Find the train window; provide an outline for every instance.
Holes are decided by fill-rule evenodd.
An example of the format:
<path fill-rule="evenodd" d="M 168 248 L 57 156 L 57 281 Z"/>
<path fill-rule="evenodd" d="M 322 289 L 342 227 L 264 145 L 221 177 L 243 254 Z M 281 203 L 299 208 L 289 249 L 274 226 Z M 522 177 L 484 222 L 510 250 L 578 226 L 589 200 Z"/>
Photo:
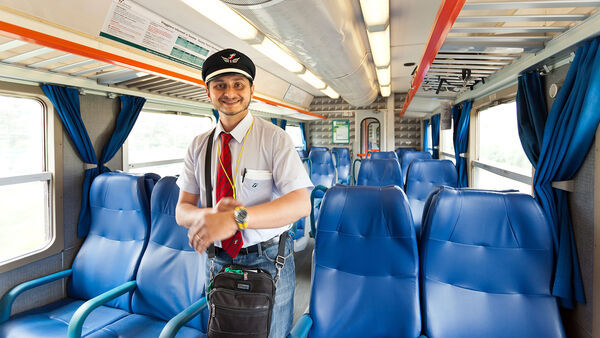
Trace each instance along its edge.
<path fill-rule="evenodd" d="M 289 125 L 288 123 L 285 130 L 291 138 L 293 142 L 296 149 L 302 149 L 304 148 L 301 128 L 299 126 Z"/>
<path fill-rule="evenodd" d="M 126 164 L 126 170 L 130 172 L 141 173 L 153 172 L 163 176 L 180 174 L 183 167 L 183 161 L 188 147 L 195 136 L 210 129 L 213 125 L 212 120 L 206 116 L 178 115 L 142 111 L 139 116 L 127 140 L 125 160 Z"/>
<path fill-rule="evenodd" d="M 440 156 L 441 159 L 448 159 L 455 163 L 455 154 L 453 138 L 453 123 L 450 123 L 451 127 L 450 129 L 445 129 L 440 130 L 440 145 L 441 149 Z"/>
<path fill-rule="evenodd" d="M 516 103 L 512 102 L 499 105 L 478 112 L 478 140 L 477 145 L 478 159 L 473 164 L 474 186 L 478 188 L 493 189 L 515 189 L 525 193 L 532 194 L 532 167 L 524 152 L 520 142 L 517 126 Z"/>
<path fill-rule="evenodd" d="M 432 138 L 432 128 L 431 123 L 430 123 L 426 125 L 426 131 L 425 135 L 427 136 L 426 145 L 427 145 L 427 149 L 423 149 L 423 151 L 430 152 L 431 154 L 433 149 Z"/>
<path fill-rule="evenodd" d="M 0 204 L 2 208 L 0 215 L 0 264 L 8 262 L 46 248 L 52 240 L 54 233 L 51 214 L 51 175 L 46 166 L 46 125 L 45 121 L 46 111 L 41 102 L 35 99 L 6 96 L 0 96 L 0 118 L 2 122 L 0 126 L 0 189 Z"/>

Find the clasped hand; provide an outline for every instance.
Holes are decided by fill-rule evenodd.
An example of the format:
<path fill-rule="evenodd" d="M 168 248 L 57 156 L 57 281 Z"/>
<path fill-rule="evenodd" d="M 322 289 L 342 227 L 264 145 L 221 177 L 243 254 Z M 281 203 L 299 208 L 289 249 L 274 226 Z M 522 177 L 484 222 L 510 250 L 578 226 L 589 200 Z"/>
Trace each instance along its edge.
<path fill-rule="evenodd" d="M 224 197 L 208 212 L 204 211 L 198 216 L 193 224 L 189 228 L 188 233 L 189 245 L 198 252 L 203 253 L 208 247 L 208 246 L 216 241 L 226 239 L 234 235 L 237 230 L 237 225 L 233 217 L 233 209 L 244 204 L 230 197 Z"/>

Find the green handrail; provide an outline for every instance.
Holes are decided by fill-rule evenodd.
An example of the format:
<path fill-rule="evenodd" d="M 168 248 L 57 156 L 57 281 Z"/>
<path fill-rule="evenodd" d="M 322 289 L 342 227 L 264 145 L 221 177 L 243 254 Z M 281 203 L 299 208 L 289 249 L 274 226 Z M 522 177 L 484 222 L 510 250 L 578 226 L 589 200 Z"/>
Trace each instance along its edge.
<path fill-rule="evenodd" d="M 324 194 L 327 190 L 326 186 L 318 185 L 316 186 L 315 186 L 311 193 L 310 197 L 311 201 L 311 211 L 310 215 L 311 227 L 311 236 L 314 237 L 316 233 L 315 219 L 314 212 L 314 208 L 315 192 L 319 190 L 319 191 L 323 191 Z"/>

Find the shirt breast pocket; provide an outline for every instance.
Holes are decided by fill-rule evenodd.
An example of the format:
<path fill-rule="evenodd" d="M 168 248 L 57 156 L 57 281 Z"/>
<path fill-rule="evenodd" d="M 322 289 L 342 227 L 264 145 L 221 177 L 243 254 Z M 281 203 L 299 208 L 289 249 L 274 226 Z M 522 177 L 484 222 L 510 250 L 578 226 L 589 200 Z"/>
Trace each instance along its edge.
<path fill-rule="evenodd" d="M 273 177 L 271 172 L 266 170 L 259 170 L 247 169 L 246 174 L 245 174 L 239 199 L 244 205 L 249 206 L 257 205 L 271 201 L 273 193 Z"/>

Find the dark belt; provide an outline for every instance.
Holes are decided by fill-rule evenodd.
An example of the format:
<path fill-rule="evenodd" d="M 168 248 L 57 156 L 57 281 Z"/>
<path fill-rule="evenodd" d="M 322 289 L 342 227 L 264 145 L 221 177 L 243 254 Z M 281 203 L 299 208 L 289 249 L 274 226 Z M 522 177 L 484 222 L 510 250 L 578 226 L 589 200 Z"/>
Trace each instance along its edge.
<path fill-rule="evenodd" d="M 278 244 L 280 236 L 276 236 L 266 241 L 247 247 L 240 249 L 240 251 L 238 255 L 244 255 L 258 252 L 259 245 L 261 247 L 261 251 L 263 251 L 270 247 Z M 215 254 L 217 255 L 223 252 L 225 252 L 226 251 L 219 247 L 215 247 Z"/>

